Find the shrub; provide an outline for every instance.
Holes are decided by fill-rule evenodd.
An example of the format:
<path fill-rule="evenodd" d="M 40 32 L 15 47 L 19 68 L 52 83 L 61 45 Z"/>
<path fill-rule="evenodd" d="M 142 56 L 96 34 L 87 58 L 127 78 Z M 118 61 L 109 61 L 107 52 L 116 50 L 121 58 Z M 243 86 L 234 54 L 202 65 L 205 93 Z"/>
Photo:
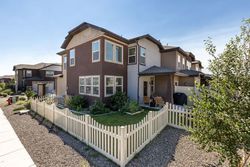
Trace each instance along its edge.
<path fill-rule="evenodd" d="M 13 111 L 25 110 L 24 109 L 26 108 L 24 106 L 20 106 L 13 109 Z"/>
<path fill-rule="evenodd" d="M 23 105 L 27 103 L 26 101 L 18 100 L 20 101 L 16 102 L 16 105 Z"/>
<path fill-rule="evenodd" d="M 99 101 L 95 101 L 95 102 L 90 108 L 90 113 L 95 115 L 96 114 L 102 114 L 110 112 L 110 110 L 109 109 L 105 107 L 105 104 L 98 100 Z"/>
<path fill-rule="evenodd" d="M 0 83 L 0 86 L 1 90 L 4 90 L 6 86 L 5 83 Z"/>
<path fill-rule="evenodd" d="M 127 112 L 134 113 L 140 110 L 141 109 L 137 102 L 133 100 L 130 101 L 129 101 L 121 108 L 121 112 Z"/>
<path fill-rule="evenodd" d="M 29 101 L 27 101 L 24 105 L 25 108 L 27 109 L 31 109 L 31 102 Z"/>
<path fill-rule="evenodd" d="M 27 90 L 25 93 L 26 97 L 27 95 L 28 100 L 32 97 L 34 97 L 36 93 L 35 92 L 31 90 Z"/>
<path fill-rule="evenodd" d="M 9 95 L 6 93 L 1 93 L 1 96 L 6 97 Z"/>
<path fill-rule="evenodd" d="M 1 92 L 4 93 L 5 93 L 9 95 L 12 95 L 13 93 L 11 89 L 6 89 Z"/>
<path fill-rule="evenodd" d="M 119 110 L 118 111 L 125 105 L 128 100 L 128 98 L 125 93 L 119 91 L 115 93 L 111 98 L 111 106 L 112 110 L 117 110 L 115 111 Z"/>
<path fill-rule="evenodd" d="M 18 99 L 18 101 L 26 101 L 26 97 L 22 96 L 21 95 Z"/>
<path fill-rule="evenodd" d="M 82 96 L 73 96 L 69 98 L 66 102 L 66 103 L 69 108 L 69 109 L 77 111 L 82 111 L 84 107 L 85 109 L 87 106 L 87 102 L 86 98 L 85 98 Z"/>

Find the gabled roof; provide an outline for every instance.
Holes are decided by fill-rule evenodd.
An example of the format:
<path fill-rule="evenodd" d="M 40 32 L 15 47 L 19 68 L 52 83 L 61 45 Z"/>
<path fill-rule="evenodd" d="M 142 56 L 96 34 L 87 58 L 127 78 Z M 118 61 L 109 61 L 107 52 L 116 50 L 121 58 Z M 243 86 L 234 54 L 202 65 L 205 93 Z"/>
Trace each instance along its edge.
<path fill-rule="evenodd" d="M 139 75 L 161 75 L 175 73 L 175 70 L 169 69 L 169 68 L 154 66 L 151 67 L 139 73 Z"/>
<path fill-rule="evenodd" d="M 149 34 L 145 34 L 145 35 L 140 36 L 130 39 L 129 38 L 129 42 L 128 40 L 129 44 L 134 43 L 138 40 L 145 38 L 156 44 L 159 48 L 161 50 L 165 49 L 164 48 L 159 40 L 156 39 Z"/>
<path fill-rule="evenodd" d="M 61 44 L 61 48 L 65 49 L 69 43 L 70 41 L 73 37 L 75 35 L 84 30 L 88 28 L 92 28 L 103 32 L 107 35 L 119 40 L 123 42 L 128 43 L 128 40 L 127 39 L 122 37 L 122 36 L 116 34 L 104 28 L 100 27 L 97 26 L 86 22 L 84 22 L 81 24 L 69 31 L 67 36 L 66 36 L 64 41 L 62 45 Z"/>
<path fill-rule="evenodd" d="M 181 47 L 174 46 L 170 46 L 166 45 L 168 46 L 164 46 L 164 50 L 160 51 L 162 52 L 166 52 L 177 51 L 184 55 L 189 56 L 189 54 L 186 54 L 188 53 L 181 48 Z"/>
<path fill-rule="evenodd" d="M 52 65 L 59 66 L 61 65 L 57 63 L 39 63 L 37 64 L 33 64 L 35 65 L 29 64 L 19 64 L 14 66 L 13 69 L 14 71 L 20 69 L 41 69 Z"/>
<path fill-rule="evenodd" d="M 202 69 L 203 67 L 201 63 L 201 61 L 197 60 L 193 61 L 192 60 L 192 64 L 199 64 Z"/>

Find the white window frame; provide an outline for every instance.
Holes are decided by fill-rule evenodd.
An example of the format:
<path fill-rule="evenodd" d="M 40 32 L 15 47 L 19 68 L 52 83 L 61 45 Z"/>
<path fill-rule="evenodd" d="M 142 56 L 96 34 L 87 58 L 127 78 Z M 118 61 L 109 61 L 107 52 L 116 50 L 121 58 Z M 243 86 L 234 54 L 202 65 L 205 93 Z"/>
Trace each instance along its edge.
<path fill-rule="evenodd" d="M 104 55 L 106 63 L 107 62 L 109 62 L 117 64 L 122 64 L 123 66 L 123 46 L 119 44 L 115 43 L 105 39 Z M 113 52 L 113 57 L 112 58 L 114 59 L 110 60 L 107 60 L 106 55 L 106 48 L 107 42 L 113 44 L 113 50 L 112 54 Z M 122 62 L 118 62 L 118 60 L 116 60 L 116 48 L 115 50 L 116 46 L 121 47 L 122 51 L 121 50 L 122 56 Z"/>
<path fill-rule="evenodd" d="M 136 54 L 137 54 L 136 46 L 132 46 L 134 47 L 129 47 L 128 50 L 128 64 L 137 64 Z M 134 55 L 130 55 L 129 52 L 130 49 L 135 49 L 135 54 Z M 129 60 L 130 57 L 135 57 L 135 62 L 130 63 Z"/>
<path fill-rule="evenodd" d="M 32 70 L 27 70 L 25 72 L 25 77 L 32 77 L 32 74 Z M 30 72 L 31 75 L 29 76 L 27 75 L 27 71 L 30 71 L 31 73 Z"/>
<path fill-rule="evenodd" d="M 69 61 L 70 67 L 76 66 L 75 65 L 75 57 L 76 57 L 75 54 L 75 49 L 71 49 L 69 52 Z M 71 57 L 71 53 L 74 52 L 74 57 L 72 58 Z M 73 59 L 74 59 L 74 63 L 72 65 L 71 63 L 71 59 Z"/>
<path fill-rule="evenodd" d="M 101 61 L 100 60 L 100 40 L 96 40 L 92 42 L 92 63 L 97 62 Z M 96 44 L 94 43 L 98 43 L 98 48 L 99 46 L 98 50 L 93 50 L 93 44 Z M 99 52 L 98 57 L 98 59 L 96 60 L 94 60 L 94 54 L 95 52 Z"/>
<path fill-rule="evenodd" d="M 177 67 L 180 68 L 181 68 L 182 64 L 181 63 L 181 56 L 179 54 L 177 57 L 178 61 L 177 59 Z"/>
<path fill-rule="evenodd" d="M 145 67 L 146 64 L 146 48 L 145 48 L 141 46 L 138 48 L 140 49 L 139 54 L 139 63 L 140 65 L 144 65 Z M 145 62 L 143 63 L 141 62 L 140 57 L 144 57 L 145 58 Z M 142 49 L 144 49 L 145 51 L 145 55 L 142 55 L 141 50 Z"/>
<path fill-rule="evenodd" d="M 105 75 L 104 78 L 104 84 L 105 82 L 104 86 L 105 88 L 104 89 L 104 93 L 105 97 L 109 97 L 115 94 L 116 92 L 116 87 L 119 85 L 116 85 L 116 80 L 117 78 L 121 78 L 122 80 L 122 84 L 118 86 L 121 86 L 123 88 L 121 90 L 123 93 L 124 89 L 123 91 L 124 82 L 123 84 L 124 81 L 123 76 L 117 76 L 109 75 Z M 113 94 L 107 94 L 106 91 L 107 86 L 106 79 L 107 78 L 113 78 L 114 81 L 113 86 Z"/>
<path fill-rule="evenodd" d="M 63 58 L 63 70 L 66 70 L 67 68 L 67 55 L 64 55 Z M 66 62 L 65 63 L 65 61 L 66 61 Z"/>
<path fill-rule="evenodd" d="M 91 75 L 87 76 L 79 76 L 79 84 L 78 88 L 79 90 L 79 94 L 84 95 L 99 97 L 100 97 L 100 90 L 101 92 L 100 87 L 100 76 L 98 75 Z M 94 94 L 93 93 L 93 89 L 94 87 L 98 87 L 99 91 L 98 90 L 98 95 Z M 94 85 L 93 82 L 93 78 L 98 78 L 99 85 L 98 83 L 98 85 Z M 86 93 L 86 88 L 87 86 L 91 86 L 91 92 L 90 94 Z M 86 79 L 88 78 L 91 78 L 91 85 L 87 85 L 86 83 Z M 85 86 L 84 87 L 84 91 L 85 93 L 80 92 L 80 86 Z M 85 79 L 85 83 L 82 85 L 80 83 L 80 79 Z"/>

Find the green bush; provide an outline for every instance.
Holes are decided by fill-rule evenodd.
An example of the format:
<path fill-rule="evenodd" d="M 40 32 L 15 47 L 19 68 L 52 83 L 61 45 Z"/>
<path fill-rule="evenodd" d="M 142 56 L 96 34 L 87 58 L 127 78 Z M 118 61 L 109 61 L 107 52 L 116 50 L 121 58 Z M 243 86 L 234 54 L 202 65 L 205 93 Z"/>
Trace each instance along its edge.
<path fill-rule="evenodd" d="M 26 97 L 27 95 L 28 100 L 32 97 L 33 97 L 37 94 L 35 92 L 31 90 L 27 90 L 25 93 Z"/>
<path fill-rule="evenodd" d="M 24 105 L 25 108 L 27 109 L 31 109 L 31 102 L 29 101 L 27 101 Z"/>
<path fill-rule="evenodd" d="M 21 95 L 18 99 L 18 101 L 26 101 L 26 97 L 22 96 Z"/>
<path fill-rule="evenodd" d="M 17 105 L 23 105 L 27 103 L 28 102 L 20 100 L 15 103 Z"/>
<path fill-rule="evenodd" d="M 9 95 L 12 95 L 13 93 L 11 89 L 6 89 L 1 92 L 4 93 L 5 93 Z"/>
<path fill-rule="evenodd" d="M 125 105 L 128 100 L 128 98 L 125 93 L 119 91 L 115 93 L 111 98 L 111 109 L 116 111 L 120 111 L 121 108 Z"/>
<path fill-rule="evenodd" d="M 4 90 L 6 86 L 5 83 L 0 83 L 0 89 L 3 90 Z"/>
<path fill-rule="evenodd" d="M 102 114 L 110 112 L 111 111 L 107 108 L 106 108 L 104 103 L 102 103 L 99 99 L 98 101 L 94 101 L 96 102 L 90 107 L 90 113 L 95 115 L 98 114 Z"/>
<path fill-rule="evenodd" d="M 13 111 L 17 111 L 27 109 L 23 106 L 21 106 L 14 108 Z"/>
<path fill-rule="evenodd" d="M 141 109 L 137 102 L 133 100 L 130 101 L 129 101 L 121 108 L 121 112 L 128 112 L 133 113 L 137 112 Z"/>
<path fill-rule="evenodd" d="M 77 111 L 81 111 L 85 108 L 87 107 L 87 101 L 85 97 L 81 96 L 73 96 L 69 98 L 66 102 L 66 103 L 69 108 L 69 109 Z"/>

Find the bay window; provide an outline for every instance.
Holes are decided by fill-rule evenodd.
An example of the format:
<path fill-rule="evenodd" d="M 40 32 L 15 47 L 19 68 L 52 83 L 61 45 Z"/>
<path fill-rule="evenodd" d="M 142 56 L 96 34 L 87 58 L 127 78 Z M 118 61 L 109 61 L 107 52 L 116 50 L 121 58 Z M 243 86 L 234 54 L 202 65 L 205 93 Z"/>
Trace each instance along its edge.
<path fill-rule="evenodd" d="M 123 77 L 121 76 L 105 76 L 105 97 L 113 95 L 117 92 L 121 91 L 122 93 L 123 89 Z"/>
<path fill-rule="evenodd" d="M 115 43 L 111 42 L 107 40 L 105 40 L 105 61 L 119 64 L 123 64 L 123 48 L 122 46 Z"/>
<path fill-rule="evenodd" d="M 79 79 L 79 94 L 94 96 L 95 96 L 99 97 L 100 95 L 100 77 L 98 76 L 80 76 Z"/>

